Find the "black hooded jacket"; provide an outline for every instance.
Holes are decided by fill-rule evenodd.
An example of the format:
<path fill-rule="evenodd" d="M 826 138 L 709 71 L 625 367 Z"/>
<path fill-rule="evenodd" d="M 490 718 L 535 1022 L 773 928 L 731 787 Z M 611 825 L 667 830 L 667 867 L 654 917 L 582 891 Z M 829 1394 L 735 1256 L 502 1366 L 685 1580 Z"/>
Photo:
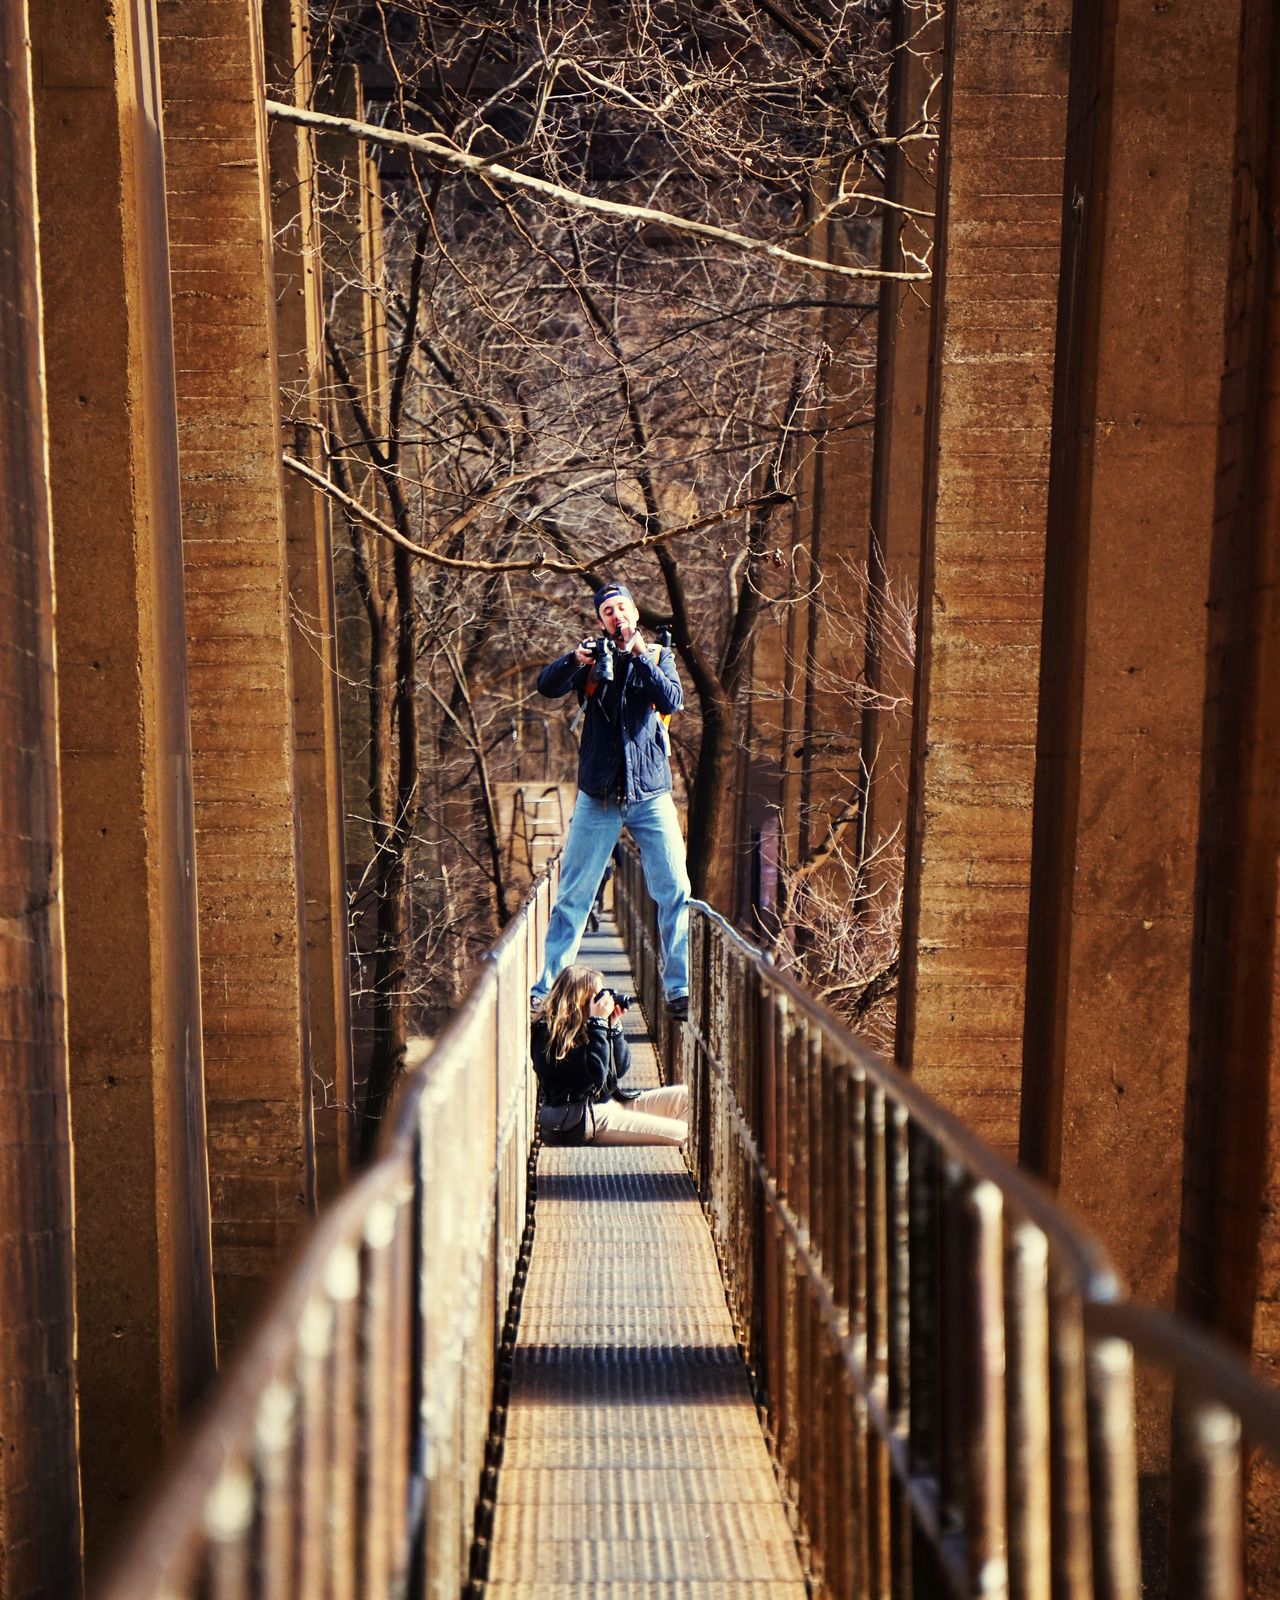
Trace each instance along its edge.
<path fill-rule="evenodd" d="M 544 1106 L 559 1107 L 607 1098 L 616 1084 L 629 1070 L 631 1062 L 629 1045 L 621 1027 L 610 1027 L 605 1020 L 595 1017 L 587 1019 L 585 1036 L 558 1057 L 551 1057 L 549 1027 L 541 1017 L 534 1021 L 531 1037 L 531 1051 L 535 1072 L 540 1083 Z"/>

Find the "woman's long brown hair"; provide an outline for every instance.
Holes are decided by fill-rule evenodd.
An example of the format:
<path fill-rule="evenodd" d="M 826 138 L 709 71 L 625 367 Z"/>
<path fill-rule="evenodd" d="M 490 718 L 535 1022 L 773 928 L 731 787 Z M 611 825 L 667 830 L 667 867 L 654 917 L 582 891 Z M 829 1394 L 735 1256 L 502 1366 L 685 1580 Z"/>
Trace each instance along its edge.
<path fill-rule="evenodd" d="M 573 965 L 563 970 L 554 982 L 548 994 L 544 1014 L 549 1033 L 548 1053 L 553 1060 L 562 1056 L 585 1035 L 591 1005 L 597 993 L 606 986 L 603 973 L 583 965 Z"/>

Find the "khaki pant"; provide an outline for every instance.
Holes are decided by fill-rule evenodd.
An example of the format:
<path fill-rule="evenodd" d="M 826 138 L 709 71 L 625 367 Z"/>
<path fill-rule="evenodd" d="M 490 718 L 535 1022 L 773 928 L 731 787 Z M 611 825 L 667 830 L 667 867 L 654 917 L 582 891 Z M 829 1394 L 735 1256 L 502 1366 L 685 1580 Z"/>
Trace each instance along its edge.
<path fill-rule="evenodd" d="M 595 1129 L 590 1142 L 600 1146 L 619 1145 L 680 1145 L 688 1136 L 688 1090 L 684 1084 L 643 1091 L 638 1098 L 626 1104 L 611 1099 L 593 1106 Z"/>

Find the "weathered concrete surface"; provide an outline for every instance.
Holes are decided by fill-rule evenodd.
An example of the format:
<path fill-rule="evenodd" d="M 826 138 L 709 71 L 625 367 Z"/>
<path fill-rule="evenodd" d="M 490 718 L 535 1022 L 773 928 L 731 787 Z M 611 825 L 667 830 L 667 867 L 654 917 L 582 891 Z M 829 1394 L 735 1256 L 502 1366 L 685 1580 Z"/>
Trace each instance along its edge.
<path fill-rule="evenodd" d="M 1021 1159 L 1050 1180 L 1097 1231 L 1135 1294 L 1154 1303 L 1171 1303 L 1176 1254 L 1210 529 L 1213 515 L 1237 25 L 1229 7 L 1205 13 L 1122 0 L 1117 6 L 1077 6 L 1066 189 L 1072 200 L 1064 249 L 1039 724 Z"/>
<path fill-rule="evenodd" d="M 284 487 L 290 604 L 295 756 L 303 866 L 312 1083 L 318 1192 L 332 1194 L 349 1173 L 353 1096 L 342 781 L 331 517 L 324 499 L 296 474 L 286 473 Z M 278 353 L 284 412 L 282 444 L 294 456 L 323 471 L 327 374 L 324 357 L 322 264 L 312 139 L 309 131 L 280 123 L 270 130 L 270 149 Z M 268 78 L 279 98 L 310 104 L 310 45 L 305 6 L 298 0 L 268 0 L 263 12 Z"/>
<path fill-rule="evenodd" d="M 1037 694 L 1071 7 L 1066 0 L 1041 0 L 1031 7 L 961 5 L 948 13 L 947 91 L 940 153 L 938 247 L 934 292 L 934 364 L 928 428 L 930 450 L 916 686 L 898 1056 L 930 1091 L 997 1147 L 1012 1154 L 1017 1142 Z"/>
<path fill-rule="evenodd" d="M 58 589 L 57 640 L 65 867 L 69 1050 L 75 1138 L 76 1265 L 82 1464 L 89 1559 L 119 1523 L 121 1510 L 155 1466 L 163 1436 L 212 1375 L 214 1356 L 180 530 L 163 179 L 151 6 L 139 0 L 107 14 L 92 0 L 69 0 L 33 11 L 40 218 L 52 492 Z"/>
<path fill-rule="evenodd" d="M 201 966 L 219 1341 L 234 1344 L 314 1205 L 312 1129 L 284 525 L 265 125 L 261 108 L 263 63 L 258 13 L 240 0 L 162 0 L 158 7 L 171 247 L 199 881 Z"/>
<path fill-rule="evenodd" d="M 1280 264 L 1280 23 L 1267 0 L 1246 0 L 1239 62 L 1239 123 L 1234 154 L 1226 354 L 1208 615 L 1208 655 L 1191 997 L 1191 1030 L 1177 1306 L 1251 1351 L 1257 1368 L 1274 1384 L 1280 1373 L 1280 993 Z M 1250 1593 L 1273 1596 L 1280 1587 L 1280 1500 L 1274 1474 L 1255 1462 L 1251 1490 Z"/>
<path fill-rule="evenodd" d="M 914 685 L 912 650 L 920 576 L 920 556 L 926 464 L 926 407 L 931 349 L 931 284 L 884 281 L 880 286 L 875 408 L 874 462 L 871 489 L 866 681 L 871 698 L 862 718 L 862 757 L 866 773 L 865 851 L 878 884 L 894 871 L 905 832 L 910 770 L 911 702 Z M 943 20 L 936 0 L 904 0 L 894 8 L 894 54 L 889 83 L 889 133 L 904 142 L 887 150 L 886 200 L 909 210 L 884 213 L 881 264 L 887 272 L 915 270 L 932 259 L 933 212 L 936 201 L 936 142 L 922 138 L 939 91 L 932 86 L 942 64 Z"/>
<path fill-rule="evenodd" d="M 12 1600 L 80 1593 L 81 1537 L 76 1421 L 70 1105 L 65 1032 L 65 977 L 54 670 L 52 566 L 42 361 L 30 61 L 25 3 L 0 10 L 0 463 L 0 744 L 0 1057 L 0 1593 Z"/>

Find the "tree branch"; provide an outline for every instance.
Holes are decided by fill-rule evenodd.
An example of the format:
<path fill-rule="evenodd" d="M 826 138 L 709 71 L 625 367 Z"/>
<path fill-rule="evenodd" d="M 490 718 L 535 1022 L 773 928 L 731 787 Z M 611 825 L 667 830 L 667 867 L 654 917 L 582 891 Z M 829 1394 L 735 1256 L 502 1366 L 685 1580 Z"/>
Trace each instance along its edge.
<path fill-rule="evenodd" d="M 331 480 L 301 460 L 286 453 L 282 455 L 283 464 L 341 505 L 346 512 L 401 549 L 430 563 L 458 571 L 485 572 L 545 572 L 578 575 L 588 574 L 594 566 L 611 564 L 624 556 L 719 524 L 736 516 L 791 502 L 792 496 L 780 493 L 737 502 L 675 528 L 647 534 L 614 547 L 593 558 L 592 562 L 556 561 L 539 554 L 529 559 L 491 562 L 447 556 L 408 539 L 394 527 L 368 510 Z"/>
<path fill-rule="evenodd" d="M 570 207 L 622 220 L 654 224 L 740 250 L 831 275 L 863 280 L 928 281 L 930 272 L 892 272 L 879 267 L 865 267 L 826 262 L 787 250 L 771 242 L 652 208 L 607 200 L 524 174 L 477 155 L 456 149 L 439 137 L 409 134 L 350 119 L 294 107 L 269 99 L 265 103 L 267 114 L 277 120 L 347 135 L 370 142 L 414 151 L 493 182 L 517 188 Z"/>

